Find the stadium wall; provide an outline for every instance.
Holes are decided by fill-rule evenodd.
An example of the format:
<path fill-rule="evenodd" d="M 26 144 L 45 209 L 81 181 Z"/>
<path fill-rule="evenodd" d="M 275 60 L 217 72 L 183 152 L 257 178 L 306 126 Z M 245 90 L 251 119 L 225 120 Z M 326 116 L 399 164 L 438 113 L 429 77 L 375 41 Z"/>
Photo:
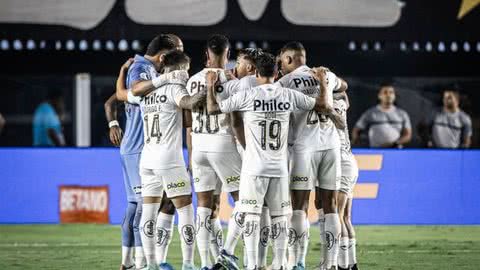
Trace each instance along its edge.
<path fill-rule="evenodd" d="M 353 219 L 355 224 L 480 224 L 480 174 L 478 168 L 480 161 L 480 151 L 474 150 L 388 150 L 354 149 L 361 170 L 354 200 Z M 122 220 L 125 203 L 125 196 L 118 148 L 59 148 L 55 149 L 39 148 L 2 148 L 0 152 L 0 176 L 2 188 L 0 199 L 0 223 L 59 223 L 59 206 L 58 191 L 60 185 L 108 186 L 110 198 L 110 223 L 119 224 Z"/>

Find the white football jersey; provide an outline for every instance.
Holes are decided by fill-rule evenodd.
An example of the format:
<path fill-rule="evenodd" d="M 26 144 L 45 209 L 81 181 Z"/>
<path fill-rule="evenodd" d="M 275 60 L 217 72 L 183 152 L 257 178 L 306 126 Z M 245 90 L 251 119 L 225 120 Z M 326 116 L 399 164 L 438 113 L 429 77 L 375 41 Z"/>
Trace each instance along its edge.
<path fill-rule="evenodd" d="M 160 87 L 141 99 L 140 104 L 143 119 L 144 139 L 144 144 L 141 155 L 140 167 L 148 169 L 167 169 L 184 166 L 183 150 L 182 143 L 182 125 L 183 123 L 182 110 L 178 105 L 180 101 L 184 96 L 188 96 L 185 86 L 177 84 L 168 84 Z"/>
<path fill-rule="evenodd" d="M 288 176 L 288 171 L 287 140 L 288 136 L 290 115 L 291 111 L 302 110 L 312 110 L 315 105 L 315 99 L 290 89 L 287 89 L 275 84 L 265 84 L 248 90 L 238 92 L 232 96 L 220 102 L 219 105 L 222 112 L 242 111 L 245 130 L 246 148 L 243 157 L 242 172 L 250 175 L 268 177 L 284 177 Z"/>
<path fill-rule="evenodd" d="M 294 112 L 292 116 L 292 132 L 288 142 L 293 144 L 293 151 L 299 153 L 325 150 L 340 147 L 340 142 L 338 134 L 333 122 L 329 118 L 324 115 L 318 114 L 316 111 L 312 110 L 307 112 L 303 111 Z M 284 87 L 293 89 L 311 97 L 318 97 L 320 89 L 319 83 L 310 73 L 310 68 L 305 65 L 296 69 L 290 73 L 282 77 L 277 83 Z M 340 86 L 340 82 L 333 72 L 328 72 L 328 81 L 327 96 L 329 104 L 333 107 L 333 91 L 337 90 Z"/>
<path fill-rule="evenodd" d="M 206 105 L 193 110 L 192 111 L 192 146 L 195 151 L 212 152 L 232 152 L 237 151 L 232 129 L 231 127 L 230 114 L 207 115 Z M 223 71 L 219 69 L 208 69 L 206 68 L 191 77 L 187 83 L 187 90 L 190 95 L 194 95 L 197 93 L 206 89 L 206 79 L 205 79 L 207 71 L 212 70 Z M 239 80 L 226 81 L 225 76 L 221 76 L 220 80 L 222 82 L 216 89 L 217 96 L 221 99 L 225 99 L 235 92 L 239 82 Z"/>

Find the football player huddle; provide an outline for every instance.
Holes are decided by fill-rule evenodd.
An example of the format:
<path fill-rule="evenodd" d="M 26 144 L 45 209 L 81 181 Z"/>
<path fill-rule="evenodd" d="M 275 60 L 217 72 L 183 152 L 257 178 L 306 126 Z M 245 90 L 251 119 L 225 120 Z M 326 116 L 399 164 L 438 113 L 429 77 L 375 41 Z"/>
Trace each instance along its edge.
<path fill-rule="evenodd" d="M 226 70 L 230 49 L 229 39 L 222 35 L 212 35 L 206 42 L 204 69 L 189 77 L 190 59 L 184 52 L 182 40 L 174 34 L 161 34 L 151 41 L 144 56 L 137 55 L 122 66 L 117 82 L 115 98 L 126 103 L 126 128 L 120 145 L 126 188 L 129 202 L 122 228 L 122 269 L 174 269 L 168 262 L 168 250 L 173 234 L 175 211 L 178 216 L 178 231 L 180 238 L 184 270 L 197 269 L 194 263 L 194 248 L 196 244 L 200 260 L 198 269 L 241 269 L 234 249 L 241 238 L 244 245 L 243 269 L 306 269 L 310 222 L 307 213 L 311 191 L 315 191 L 315 205 L 318 211 L 321 245 L 320 265 L 307 267 L 317 269 L 356 269 L 355 232 L 351 223 L 352 193 L 358 174 L 357 164 L 351 151 L 346 119 L 348 107 L 347 83 L 326 67 L 308 67 L 306 50 L 300 42 L 288 42 L 276 56 L 258 49 L 243 49 L 238 52 L 234 70 Z M 229 193 L 235 204 L 225 237 L 218 217 L 221 192 Z M 110 119 L 110 137 L 115 139 L 122 135 L 116 120 Z M 186 168 L 183 153 L 183 138 L 187 144 L 188 160 Z M 272 252 L 271 264 L 266 261 L 269 247 Z M 196 210 L 192 203 L 193 191 L 196 197 Z"/>

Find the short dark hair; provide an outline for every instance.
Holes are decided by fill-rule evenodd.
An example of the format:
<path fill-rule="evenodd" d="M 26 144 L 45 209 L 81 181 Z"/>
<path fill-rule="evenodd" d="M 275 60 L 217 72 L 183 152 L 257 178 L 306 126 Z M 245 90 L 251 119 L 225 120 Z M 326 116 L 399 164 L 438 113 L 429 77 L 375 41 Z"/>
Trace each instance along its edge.
<path fill-rule="evenodd" d="M 174 66 L 187 63 L 190 63 L 190 57 L 185 53 L 179 50 L 174 50 L 165 54 L 164 59 L 164 65 L 167 66 Z"/>
<path fill-rule="evenodd" d="M 154 56 L 158 54 L 161 50 L 172 50 L 176 48 L 176 43 L 172 36 L 167 34 L 161 34 L 157 36 L 149 43 L 149 44 L 146 51 L 146 55 L 150 56 Z"/>
<path fill-rule="evenodd" d="M 208 40 L 206 45 L 208 49 L 214 53 L 216 55 L 222 55 L 226 49 L 230 47 L 230 44 L 228 39 L 226 36 L 218 34 L 213 34 L 215 35 L 210 36 Z"/>
<path fill-rule="evenodd" d="M 296 41 L 293 41 L 286 43 L 281 49 L 280 53 L 284 53 L 284 52 L 289 50 L 298 51 L 305 51 L 305 48 L 301 42 Z"/>
<path fill-rule="evenodd" d="M 246 48 L 244 49 L 240 49 L 238 53 L 239 56 L 241 56 L 247 60 L 253 62 L 251 63 L 255 63 L 255 60 L 258 56 L 259 55 L 264 53 L 262 49 L 258 48 L 259 49 L 253 48 Z"/>
<path fill-rule="evenodd" d="M 273 77 L 278 68 L 275 56 L 269 53 L 262 53 L 256 58 L 255 63 L 256 69 L 260 76 L 265 77 Z"/>

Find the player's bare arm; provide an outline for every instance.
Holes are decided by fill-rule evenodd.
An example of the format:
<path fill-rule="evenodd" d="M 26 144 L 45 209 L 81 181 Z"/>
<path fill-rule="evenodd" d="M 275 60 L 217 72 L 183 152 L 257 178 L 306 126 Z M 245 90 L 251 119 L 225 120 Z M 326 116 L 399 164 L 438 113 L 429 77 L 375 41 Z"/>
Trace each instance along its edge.
<path fill-rule="evenodd" d="M 326 91 L 328 84 L 328 79 L 327 75 L 328 69 L 323 67 L 315 67 L 317 68 L 312 68 L 311 72 L 315 79 L 317 79 L 320 83 L 320 90 L 321 90 L 319 95 L 316 99 L 316 103 L 314 108 L 317 112 L 328 115 L 329 114 L 333 111 L 332 106 L 328 104 L 327 91 Z"/>
<path fill-rule="evenodd" d="M 133 58 L 129 58 L 121 67 L 119 73 L 119 75 L 116 82 L 116 90 L 115 94 L 118 101 L 124 101 L 124 102 L 128 100 L 127 97 L 128 91 L 127 91 L 125 83 L 126 79 L 126 75 L 128 71 L 129 66 L 133 63 Z"/>
<path fill-rule="evenodd" d="M 116 94 L 114 94 L 105 102 L 104 106 L 105 114 L 107 121 L 109 124 L 109 138 L 111 142 L 114 146 L 120 146 L 123 135 L 122 129 L 121 129 L 117 120 L 117 107 L 118 105 L 117 98 Z"/>
<path fill-rule="evenodd" d="M 328 117 L 332 120 L 335 125 L 337 129 L 342 129 L 342 130 L 346 128 L 346 119 L 339 113 L 334 109 L 333 109 L 329 115 L 328 113 Z"/>
<path fill-rule="evenodd" d="M 240 112 L 231 112 L 230 115 L 232 122 L 232 126 L 234 134 L 238 141 L 245 150 L 246 145 L 245 138 L 244 129 L 244 125 L 242 117 Z"/>
<path fill-rule="evenodd" d="M 348 86 L 347 82 L 343 79 L 339 77 L 338 78 L 340 82 L 340 87 L 334 92 L 343 92 L 347 91 L 348 87 Z"/>
<path fill-rule="evenodd" d="M 208 114 L 212 115 L 214 114 L 218 114 L 222 113 L 219 106 L 218 102 L 216 101 L 215 90 L 214 92 L 215 86 L 216 82 L 217 83 L 218 79 L 218 75 L 216 72 L 210 71 L 206 73 L 207 97 L 207 110 Z"/>
<path fill-rule="evenodd" d="M 179 105 L 180 108 L 190 110 L 197 108 L 203 104 L 205 104 L 206 99 L 207 95 L 206 91 L 201 91 L 192 96 L 185 96 L 180 100 Z"/>

